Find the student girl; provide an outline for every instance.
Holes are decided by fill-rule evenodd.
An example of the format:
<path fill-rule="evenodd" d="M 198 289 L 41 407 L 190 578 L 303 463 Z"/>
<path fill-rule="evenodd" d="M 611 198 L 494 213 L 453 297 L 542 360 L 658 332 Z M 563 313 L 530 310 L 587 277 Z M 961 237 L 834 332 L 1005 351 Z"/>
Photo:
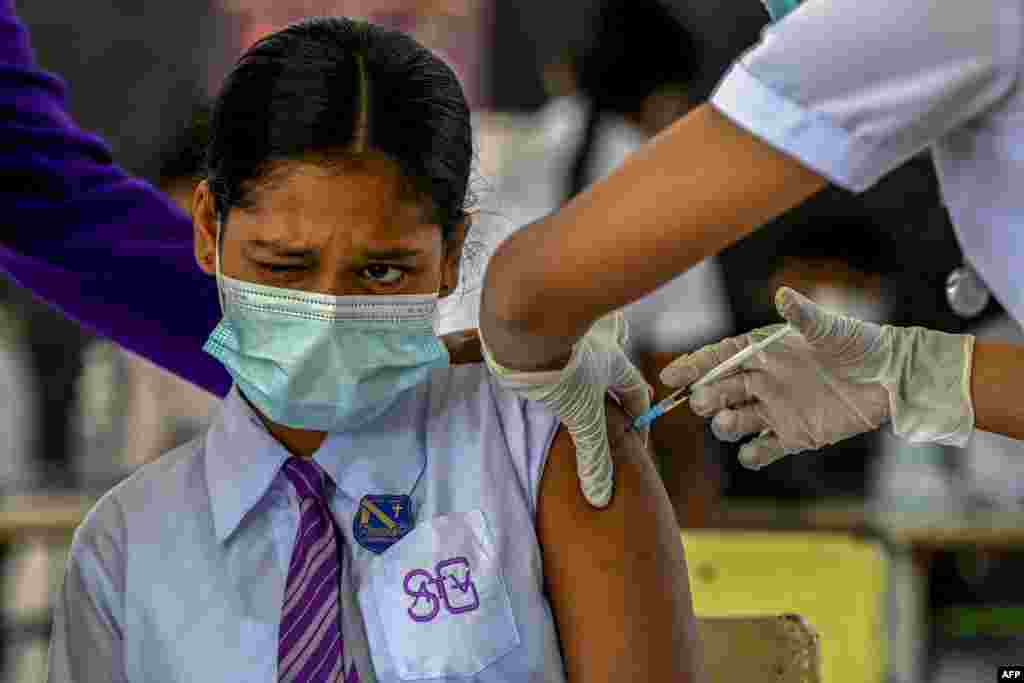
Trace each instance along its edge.
<path fill-rule="evenodd" d="M 5 219 L 8 264 L 35 258 L 19 275 L 23 283 L 57 300 L 77 300 L 77 318 L 123 318 L 107 332 L 137 324 L 136 347 L 151 333 L 169 340 L 195 333 L 195 308 L 224 311 L 204 347 L 233 380 L 220 415 L 206 434 L 141 468 L 98 501 L 75 534 L 56 610 L 49 681 L 374 681 L 429 680 L 532 681 L 701 680 L 687 573 L 674 516 L 648 456 L 617 405 L 608 410 L 621 487 L 607 511 L 592 510 L 578 490 L 573 442 L 550 411 L 498 387 L 482 363 L 452 366 L 434 328 L 437 298 L 454 289 L 467 231 L 466 193 L 472 155 L 468 108 L 452 70 L 407 36 L 345 19 L 309 19 L 266 37 L 248 50 L 228 76 L 214 106 L 208 175 L 193 197 L 194 241 L 185 249 L 182 215 L 162 196 L 112 165 L 100 141 L 76 129 L 62 108 L 60 85 L 37 69 L 9 0 L 0 0 L 0 87 L 4 117 L 5 202 L 19 219 L 37 211 L 34 230 Z M 181 340 L 151 354 L 216 383 L 212 366 L 192 367 L 193 354 Z M 135 292 L 106 300 L 110 259 L 126 262 Z M 60 240 L 57 256 L 43 243 Z"/>

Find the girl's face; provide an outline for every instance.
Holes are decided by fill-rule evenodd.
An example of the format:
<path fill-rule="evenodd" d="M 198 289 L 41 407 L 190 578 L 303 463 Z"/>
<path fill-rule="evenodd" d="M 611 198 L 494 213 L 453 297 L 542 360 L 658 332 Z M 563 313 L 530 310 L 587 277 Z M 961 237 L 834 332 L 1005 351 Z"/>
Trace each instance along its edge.
<path fill-rule="evenodd" d="M 448 244 L 443 244 L 441 226 L 431 222 L 427 204 L 409 193 L 396 163 L 380 156 L 347 161 L 330 169 L 312 163 L 290 162 L 281 166 L 253 192 L 253 206 L 233 209 L 223 235 L 221 273 L 237 280 L 290 289 L 340 296 L 367 295 L 427 294 L 456 287 L 465 226 L 461 224 Z M 192 207 L 197 261 L 204 272 L 215 275 L 215 246 L 217 229 L 213 197 L 205 181 L 196 188 Z M 310 457 L 323 442 L 326 433 L 276 424 L 254 407 L 271 434 L 293 454 Z"/>
<path fill-rule="evenodd" d="M 367 156 L 341 162 L 330 168 L 306 162 L 285 162 L 260 183 L 252 195 L 253 207 L 232 208 L 223 239 L 221 268 L 224 275 L 239 280 L 290 289 L 334 295 L 385 295 L 434 293 L 441 287 L 454 288 L 458 278 L 458 267 L 464 233 L 461 225 L 450 244 L 443 244 L 441 227 L 432 221 L 426 202 L 410 194 L 396 163 L 380 156 Z M 214 275 L 216 227 L 213 198 L 205 182 L 196 189 L 193 206 L 196 258 L 204 272 Z"/>

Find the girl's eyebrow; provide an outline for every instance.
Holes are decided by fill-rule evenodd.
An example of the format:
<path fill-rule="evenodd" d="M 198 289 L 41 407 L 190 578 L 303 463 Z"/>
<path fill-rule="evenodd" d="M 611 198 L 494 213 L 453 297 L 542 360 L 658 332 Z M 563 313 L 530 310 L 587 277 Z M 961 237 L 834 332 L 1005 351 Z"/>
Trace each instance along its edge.
<path fill-rule="evenodd" d="M 247 241 L 246 246 L 271 253 L 276 256 L 285 258 L 304 259 L 314 258 L 319 254 L 316 249 L 305 247 L 293 247 L 280 243 L 256 239 Z M 387 249 L 364 249 L 361 255 L 364 260 L 411 260 L 423 254 L 423 250 L 399 247 Z"/>
<path fill-rule="evenodd" d="M 292 247 L 279 243 L 260 240 L 250 240 L 246 242 L 246 246 L 268 252 L 280 257 L 300 259 L 307 259 L 316 257 L 318 253 L 316 249 L 304 247 Z"/>
<path fill-rule="evenodd" d="M 422 254 L 422 250 L 403 248 L 394 248 L 392 249 L 376 250 L 368 249 L 363 251 L 364 258 L 368 260 L 406 260 L 415 258 Z"/>

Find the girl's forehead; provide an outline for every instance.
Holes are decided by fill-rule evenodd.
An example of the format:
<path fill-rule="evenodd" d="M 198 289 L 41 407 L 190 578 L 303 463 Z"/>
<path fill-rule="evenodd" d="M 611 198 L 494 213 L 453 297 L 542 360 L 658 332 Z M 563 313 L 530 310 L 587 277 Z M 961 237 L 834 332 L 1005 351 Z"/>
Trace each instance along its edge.
<path fill-rule="evenodd" d="M 296 162 L 287 167 L 274 169 L 254 191 L 250 231 L 252 237 L 318 243 L 347 234 L 353 240 L 405 241 L 431 238 L 434 232 L 440 235 L 439 227 L 432 222 L 429 202 L 411 193 L 396 164 L 388 160 L 369 159 L 354 163 L 324 165 Z"/>

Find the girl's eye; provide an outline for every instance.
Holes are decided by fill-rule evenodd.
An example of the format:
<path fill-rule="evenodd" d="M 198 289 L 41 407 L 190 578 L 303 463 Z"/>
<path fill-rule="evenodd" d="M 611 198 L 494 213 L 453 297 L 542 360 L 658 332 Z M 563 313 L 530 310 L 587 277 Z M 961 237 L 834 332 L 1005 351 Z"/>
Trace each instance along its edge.
<path fill-rule="evenodd" d="M 306 266 L 300 264 L 296 265 L 292 265 L 269 263 L 260 263 L 261 267 L 273 273 L 281 273 L 301 271 L 306 269 Z"/>
<path fill-rule="evenodd" d="M 401 268 L 381 264 L 379 265 L 372 265 L 364 268 L 362 272 L 370 279 L 377 283 L 388 285 L 392 285 L 397 283 L 406 275 L 407 271 Z"/>

